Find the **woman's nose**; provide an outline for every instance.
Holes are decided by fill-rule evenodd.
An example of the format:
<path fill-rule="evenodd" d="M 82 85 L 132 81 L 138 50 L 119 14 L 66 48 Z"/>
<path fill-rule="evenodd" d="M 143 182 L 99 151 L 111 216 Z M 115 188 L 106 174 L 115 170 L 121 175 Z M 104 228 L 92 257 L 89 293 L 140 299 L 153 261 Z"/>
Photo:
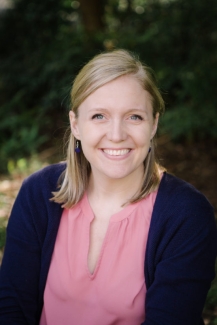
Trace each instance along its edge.
<path fill-rule="evenodd" d="M 127 136 L 127 133 L 124 124 L 124 122 L 119 120 L 114 120 L 110 122 L 109 128 L 107 134 L 108 139 L 113 142 L 120 142 L 125 140 Z"/>

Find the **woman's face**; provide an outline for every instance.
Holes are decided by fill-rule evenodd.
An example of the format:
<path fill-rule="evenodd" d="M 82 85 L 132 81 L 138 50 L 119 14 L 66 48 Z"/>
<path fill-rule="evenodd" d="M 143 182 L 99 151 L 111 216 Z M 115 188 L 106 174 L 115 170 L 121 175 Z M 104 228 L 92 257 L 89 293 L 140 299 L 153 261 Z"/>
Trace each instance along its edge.
<path fill-rule="evenodd" d="M 135 177 L 142 177 L 144 171 L 143 162 L 147 156 L 151 140 L 156 132 L 158 120 L 158 114 L 154 120 L 151 101 L 149 93 L 142 88 L 137 80 L 131 76 L 123 76 L 102 86 L 86 98 L 78 108 L 78 117 L 76 118 L 74 112 L 70 111 L 70 118 L 71 130 L 75 137 L 81 141 L 83 152 L 90 164 L 92 172 L 95 177 L 105 177 L 110 179 L 131 178 L 135 180 Z"/>

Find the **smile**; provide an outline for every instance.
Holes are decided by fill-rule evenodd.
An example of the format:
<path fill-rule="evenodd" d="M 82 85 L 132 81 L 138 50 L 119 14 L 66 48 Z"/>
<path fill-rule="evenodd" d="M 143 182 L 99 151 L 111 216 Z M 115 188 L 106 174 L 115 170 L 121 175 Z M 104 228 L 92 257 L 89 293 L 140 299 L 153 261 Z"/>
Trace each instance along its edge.
<path fill-rule="evenodd" d="M 127 155 L 125 154 L 129 153 L 130 149 L 122 149 L 118 150 L 108 149 L 103 149 L 103 152 L 109 155 L 114 156 L 118 156 Z"/>

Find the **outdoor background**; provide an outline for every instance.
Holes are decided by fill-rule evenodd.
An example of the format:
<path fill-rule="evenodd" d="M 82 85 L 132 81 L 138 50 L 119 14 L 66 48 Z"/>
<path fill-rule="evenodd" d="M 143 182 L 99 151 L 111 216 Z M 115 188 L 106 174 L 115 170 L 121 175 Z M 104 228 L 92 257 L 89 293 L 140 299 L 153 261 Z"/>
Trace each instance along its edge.
<path fill-rule="evenodd" d="M 166 103 L 166 112 L 160 123 L 157 152 L 160 161 L 169 171 L 190 182 L 206 195 L 214 207 L 217 216 L 217 39 L 217 0 L 82 0 L 78 1 L 64 0 L 0 0 L 0 247 L 2 256 L 5 240 L 5 229 L 12 204 L 24 177 L 49 163 L 64 159 L 63 137 L 68 124 L 68 111 L 70 106 L 69 93 L 73 79 L 82 66 L 94 55 L 106 50 L 117 48 L 125 48 L 137 54 L 141 60 L 154 69 L 161 90 Z M 209 293 L 204 314 L 206 324 L 217 325 L 217 280 L 215 280 Z"/>

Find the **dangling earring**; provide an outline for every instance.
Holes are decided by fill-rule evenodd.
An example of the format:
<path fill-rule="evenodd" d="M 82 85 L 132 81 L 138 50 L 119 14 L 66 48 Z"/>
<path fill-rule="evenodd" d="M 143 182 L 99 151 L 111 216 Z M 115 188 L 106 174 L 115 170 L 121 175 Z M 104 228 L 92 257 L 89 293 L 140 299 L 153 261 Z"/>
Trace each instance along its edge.
<path fill-rule="evenodd" d="M 152 138 L 150 141 L 149 151 L 148 149 L 148 154 L 151 152 L 152 148 Z"/>
<path fill-rule="evenodd" d="M 80 141 L 78 140 L 76 140 L 76 144 L 75 151 L 76 153 L 80 153 L 81 152 Z"/>

